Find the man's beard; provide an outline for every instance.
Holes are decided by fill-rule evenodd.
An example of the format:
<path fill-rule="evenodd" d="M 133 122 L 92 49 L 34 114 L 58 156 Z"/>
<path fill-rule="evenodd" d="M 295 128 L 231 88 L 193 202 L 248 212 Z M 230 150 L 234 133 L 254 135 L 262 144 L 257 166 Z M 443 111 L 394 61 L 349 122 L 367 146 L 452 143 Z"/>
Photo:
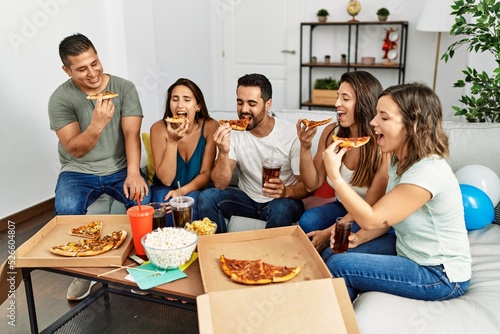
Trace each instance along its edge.
<path fill-rule="evenodd" d="M 264 106 L 261 111 L 261 112 L 254 116 L 252 115 L 249 123 L 246 129 L 246 131 L 249 131 L 255 128 L 261 123 L 265 116 L 266 111 Z M 242 116 L 245 116 L 247 114 L 242 114 Z"/>

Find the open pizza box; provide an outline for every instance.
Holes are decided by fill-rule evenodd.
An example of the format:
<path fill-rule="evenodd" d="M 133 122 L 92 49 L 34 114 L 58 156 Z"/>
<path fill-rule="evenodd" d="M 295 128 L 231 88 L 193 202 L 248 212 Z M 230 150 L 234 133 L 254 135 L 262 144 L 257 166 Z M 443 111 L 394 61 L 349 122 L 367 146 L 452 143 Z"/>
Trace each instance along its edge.
<path fill-rule="evenodd" d="M 67 216 L 56 216 L 16 250 L 16 267 L 106 267 L 112 264 L 121 265 L 125 260 L 133 246 L 131 230 L 128 215 L 69 215 Z M 64 244 L 82 239 L 78 237 L 69 235 L 68 232 L 72 228 L 87 224 L 94 221 L 102 221 L 103 225 L 102 236 L 121 229 L 127 230 L 127 237 L 119 248 L 98 255 L 85 257 L 67 257 L 54 254 L 49 251 L 49 247 Z"/>
<path fill-rule="evenodd" d="M 332 333 L 359 333 L 352 305 L 343 279 L 333 279 L 324 262 L 303 231 L 297 226 L 201 236 L 198 243 L 199 263 L 205 294 L 197 296 L 197 304 L 200 333 L 266 333 L 289 332 Z M 219 262 L 220 255 L 233 259 L 251 260 L 260 259 L 267 263 L 292 267 L 301 266 L 301 272 L 290 281 L 265 285 L 245 285 L 234 282 L 222 272 Z"/>

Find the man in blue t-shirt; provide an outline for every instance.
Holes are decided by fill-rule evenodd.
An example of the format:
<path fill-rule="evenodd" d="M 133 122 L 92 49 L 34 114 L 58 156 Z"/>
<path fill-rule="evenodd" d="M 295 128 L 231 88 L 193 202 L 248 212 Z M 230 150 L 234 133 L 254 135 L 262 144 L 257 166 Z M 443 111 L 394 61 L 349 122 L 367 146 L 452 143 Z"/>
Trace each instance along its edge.
<path fill-rule="evenodd" d="M 141 152 L 140 131 L 143 114 L 136 88 L 131 82 L 105 73 L 94 46 L 88 38 L 81 34 L 76 34 L 65 38 L 59 45 L 59 53 L 63 64 L 62 69 L 70 78 L 56 89 L 49 99 L 48 109 L 51 129 L 55 131 L 59 140 L 58 147 L 61 169 L 55 191 L 55 215 L 82 215 L 87 213 L 87 208 L 105 192 L 129 208 L 135 204 L 134 199 L 137 193 L 143 203 L 149 202 L 149 189 L 144 175 L 140 169 L 140 156 Z M 81 300 L 88 295 L 94 282 L 79 279 L 75 279 L 69 288 L 67 296 L 69 300 Z M 112 99 L 104 99 L 101 92 L 111 91 L 119 95 Z M 99 95 L 95 101 L 86 98 L 90 95 Z"/>

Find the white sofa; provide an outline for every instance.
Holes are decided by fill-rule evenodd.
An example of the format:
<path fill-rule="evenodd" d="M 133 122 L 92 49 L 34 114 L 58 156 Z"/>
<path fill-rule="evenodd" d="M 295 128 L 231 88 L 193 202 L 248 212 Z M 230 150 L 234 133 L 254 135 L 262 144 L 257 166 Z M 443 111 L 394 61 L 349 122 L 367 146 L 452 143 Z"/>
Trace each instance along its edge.
<path fill-rule="evenodd" d="M 500 333 L 500 225 L 491 223 L 487 227 L 469 232 L 469 238 L 473 260 L 471 284 L 467 293 L 462 297 L 447 301 L 428 302 L 409 299 L 383 293 L 373 292 L 362 293 L 354 304 L 355 313 L 361 333 L 387 334 L 422 333 Z M 450 164 L 454 171 L 469 164 L 481 164 L 500 174 L 500 123 L 490 124 L 478 124 L 448 121 L 443 123 L 450 140 Z M 313 119 L 322 119 L 336 116 L 330 111 L 288 110 L 272 112 L 278 117 L 288 119 L 294 123 L 301 117 Z M 234 216 L 229 223 L 228 230 L 235 231 L 246 229 L 264 228 L 265 222 Z M 95 203 L 92 212 L 105 213 L 112 209 L 124 212 L 122 204 L 116 205 L 112 200 L 100 198 L 101 203 Z M 235 112 L 214 111 L 211 115 L 217 119 L 234 118 Z M 495 209 L 496 222 L 500 223 L 500 204 Z M 318 198 L 306 201 L 307 206 L 318 204 Z M 318 135 L 317 135 L 313 147 L 317 146 Z M 289 130 L 296 132 L 294 128 Z"/>

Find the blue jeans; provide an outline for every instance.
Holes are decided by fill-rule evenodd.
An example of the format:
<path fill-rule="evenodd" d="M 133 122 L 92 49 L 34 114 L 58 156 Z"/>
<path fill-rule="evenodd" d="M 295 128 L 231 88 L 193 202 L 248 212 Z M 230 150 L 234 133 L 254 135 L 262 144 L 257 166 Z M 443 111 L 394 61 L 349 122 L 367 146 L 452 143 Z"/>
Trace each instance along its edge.
<path fill-rule="evenodd" d="M 123 187 L 127 174 L 127 170 L 123 169 L 115 173 L 104 176 L 100 176 L 76 172 L 61 172 L 58 178 L 55 191 L 55 210 L 56 215 L 85 215 L 89 206 L 103 194 L 107 194 L 124 204 L 126 209 L 138 204 L 133 200 L 128 199 L 125 195 Z M 141 204 L 149 203 L 151 195 L 145 196 Z M 147 180 L 145 176 L 141 171 L 141 175 Z"/>
<path fill-rule="evenodd" d="M 422 266 L 407 258 L 400 256 L 393 256 L 374 254 L 367 254 L 349 252 L 329 257 L 326 263 L 334 277 L 342 277 L 346 284 L 351 300 L 355 300 L 359 292 L 377 291 L 414 299 L 430 301 L 445 300 L 450 299 L 464 295 L 469 285 L 469 281 L 457 283 L 449 281 L 442 265 L 432 266 Z"/>
<path fill-rule="evenodd" d="M 325 229 L 331 226 L 335 223 L 337 217 L 341 217 L 346 216 L 347 212 L 343 205 L 339 201 L 335 200 L 335 201 L 318 206 L 305 211 L 301 218 L 300 217 L 299 225 L 306 234 L 312 231 L 321 230 Z"/>
<path fill-rule="evenodd" d="M 299 220 L 304 211 L 304 206 L 302 200 L 290 199 L 286 198 L 280 199 L 274 199 L 266 203 L 259 203 L 254 201 L 240 189 L 234 188 L 228 188 L 224 190 L 214 188 L 210 188 L 201 192 L 198 199 L 198 208 L 200 216 L 208 218 L 217 223 L 217 233 L 227 232 L 227 227 L 225 222 L 225 218 L 229 218 L 234 215 L 263 220 L 267 221 L 266 228 L 289 226 Z"/>
<path fill-rule="evenodd" d="M 152 202 L 165 202 L 164 199 L 165 195 L 170 191 L 178 188 L 169 187 L 162 184 L 153 183 L 151 187 Z M 198 197 L 201 192 L 200 190 L 197 190 L 183 195 L 190 197 L 194 199 L 192 220 L 199 220 L 198 203 Z M 168 214 L 166 217 L 166 227 L 172 227 L 174 226 L 172 214 Z"/>

